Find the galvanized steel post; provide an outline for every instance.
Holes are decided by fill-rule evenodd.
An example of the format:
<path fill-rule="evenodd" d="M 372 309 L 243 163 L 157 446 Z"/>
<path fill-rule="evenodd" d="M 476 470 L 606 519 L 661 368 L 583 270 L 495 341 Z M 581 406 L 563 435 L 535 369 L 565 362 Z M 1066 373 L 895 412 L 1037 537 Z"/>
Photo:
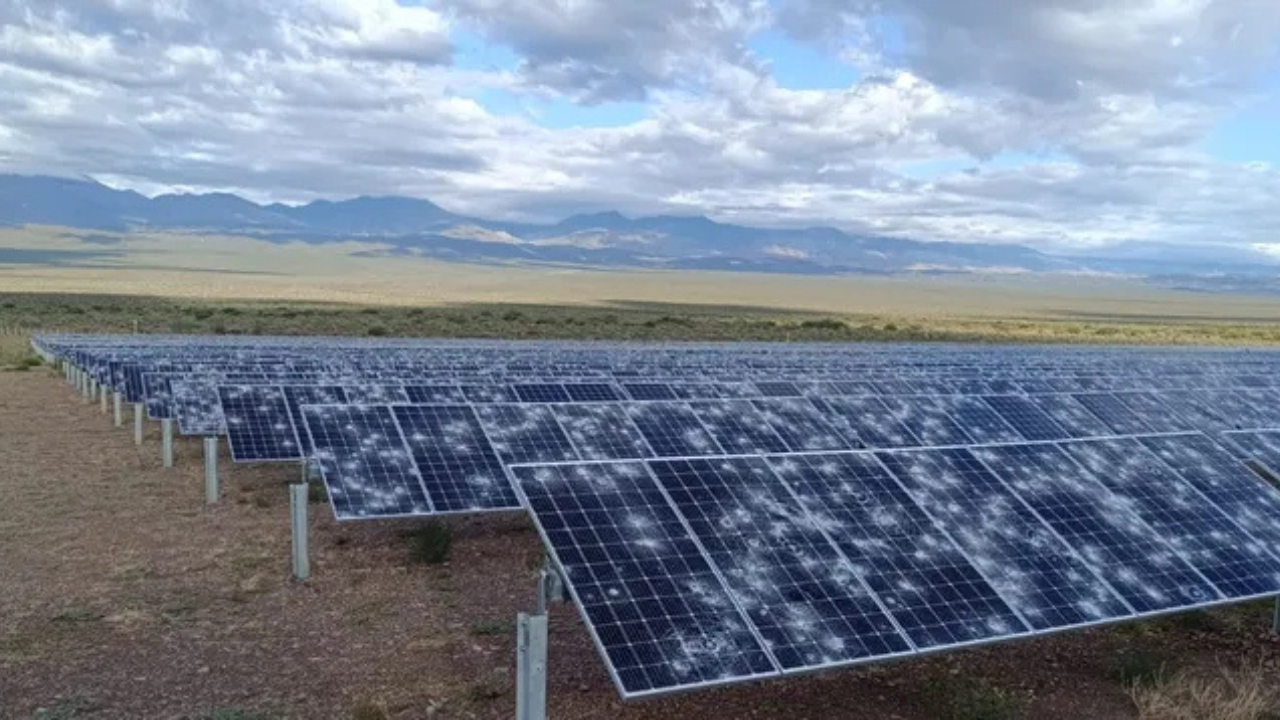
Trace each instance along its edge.
<path fill-rule="evenodd" d="M 174 463 L 173 430 L 173 419 L 165 418 L 161 420 L 162 438 L 162 462 L 164 467 L 169 468 L 173 467 Z"/>
<path fill-rule="evenodd" d="M 290 500 L 292 551 L 292 575 L 299 580 L 307 580 L 310 574 L 308 543 L 308 485 L 301 483 L 294 483 L 289 486 Z"/>
<path fill-rule="evenodd" d="M 206 504 L 216 504 L 220 497 L 220 492 L 217 465 L 218 441 L 216 436 L 204 437 L 205 496 Z"/>

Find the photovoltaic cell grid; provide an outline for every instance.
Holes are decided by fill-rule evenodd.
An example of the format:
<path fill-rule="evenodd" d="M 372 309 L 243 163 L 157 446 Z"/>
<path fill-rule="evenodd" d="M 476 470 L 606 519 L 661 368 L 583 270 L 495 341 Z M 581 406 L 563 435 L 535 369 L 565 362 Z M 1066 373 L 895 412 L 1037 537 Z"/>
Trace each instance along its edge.
<path fill-rule="evenodd" d="M 764 672 L 753 659 L 762 650 L 778 675 L 828 668 L 907 654 L 1124 620 L 1144 615 L 1274 595 L 1280 592 L 1280 561 L 1266 546 L 1280 527 L 1263 509 L 1234 519 L 1228 514 L 1253 502 L 1280 509 L 1280 499 L 1204 436 L 1196 434 L 1137 439 L 849 453 L 693 458 L 515 467 L 513 473 L 548 544 L 580 603 L 625 697 L 754 678 Z M 673 616 L 662 598 L 603 578 L 648 577 L 637 558 L 678 548 L 685 557 L 697 547 L 715 582 L 705 576 L 696 584 L 698 597 L 723 611 L 713 620 L 685 611 L 680 637 L 714 637 L 722 651 L 708 667 L 682 641 L 661 654 L 668 666 L 683 671 L 659 677 L 632 671 L 637 658 L 652 651 L 643 633 L 628 633 L 614 626 L 643 609 L 637 627 Z M 1112 478 L 1093 466 L 1104 456 L 1113 466 L 1120 456 L 1133 459 Z M 724 653 L 741 652 L 738 663 L 726 668 Z M 646 506 L 643 515 L 628 514 L 635 502 Z M 602 496 L 617 500 L 617 506 L 599 507 Z"/>

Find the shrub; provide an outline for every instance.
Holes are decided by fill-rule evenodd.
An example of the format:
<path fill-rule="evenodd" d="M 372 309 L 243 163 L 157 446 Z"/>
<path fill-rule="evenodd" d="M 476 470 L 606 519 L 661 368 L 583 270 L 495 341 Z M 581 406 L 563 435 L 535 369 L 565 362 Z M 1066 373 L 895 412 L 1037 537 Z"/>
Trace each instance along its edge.
<path fill-rule="evenodd" d="M 367 328 L 366 334 L 371 337 L 384 337 L 390 334 L 386 327 L 379 325 L 374 325 Z"/>
<path fill-rule="evenodd" d="M 1280 699 L 1267 673 L 1259 666 L 1234 671 L 1220 670 L 1216 677 L 1203 677 L 1184 671 L 1167 678 L 1159 677 L 1155 683 L 1131 685 L 1129 692 L 1142 720 L 1265 720 L 1276 717 L 1280 706 Z"/>
<path fill-rule="evenodd" d="M 438 521 L 430 521 L 409 533 L 409 552 L 411 561 L 422 564 L 440 564 L 445 562 L 449 559 L 452 542 L 452 532 L 448 525 Z"/>
<path fill-rule="evenodd" d="M 925 688 L 925 699 L 931 707 L 933 717 L 948 720 L 1016 720 L 1022 716 L 1028 701 L 1027 695 L 1017 691 L 996 687 L 982 679 L 947 676 L 941 676 L 930 681 Z"/>

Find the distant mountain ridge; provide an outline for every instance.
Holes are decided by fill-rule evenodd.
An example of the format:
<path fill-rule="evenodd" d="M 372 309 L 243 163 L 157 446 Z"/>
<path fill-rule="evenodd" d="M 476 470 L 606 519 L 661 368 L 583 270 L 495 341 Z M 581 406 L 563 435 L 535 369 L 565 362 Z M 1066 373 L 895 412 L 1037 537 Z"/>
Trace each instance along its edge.
<path fill-rule="evenodd" d="M 1167 262 L 1169 254 L 1141 244 L 1110 259 L 1104 254 L 1051 255 L 1022 245 L 923 241 L 852 234 L 829 226 L 788 229 L 752 227 L 722 223 L 700 216 L 659 216 L 630 218 L 614 211 L 572 216 L 546 225 L 492 221 L 453 213 L 427 200 L 402 197 L 360 197 L 339 201 L 318 200 L 298 207 L 281 204 L 260 205 L 230 193 L 161 195 L 151 199 L 137 192 L 116 190 L 93 181 L 40 176 L 0 175 L 0 225 L 54 225 L 113 232 L 148 230 L 250 234 L 270 240 L 299 240 L 316 243 L 355 239 L 373 240 L 391 247 L 384 252 L 459 261 L 656 268 L 685 268 L 800 273 L 886 273 L 1063 272 L 1184 273 L 1203 266 L 1203 256 L 1191 255 L 1189 263 Z M 1234 254 L 1214 271 L 1256 271 L 1263 255 Z"/>

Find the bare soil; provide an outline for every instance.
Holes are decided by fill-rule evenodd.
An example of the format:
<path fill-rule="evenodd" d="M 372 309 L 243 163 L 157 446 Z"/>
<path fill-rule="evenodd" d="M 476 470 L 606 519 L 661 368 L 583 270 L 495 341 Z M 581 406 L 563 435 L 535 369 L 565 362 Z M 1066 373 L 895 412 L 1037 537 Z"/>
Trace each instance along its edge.
<path fill-rule="evenodd" d="M 435 567 L 411 563 L 404 534 L 414 523 L 336 524 L 326 504 L 311 505 L 313 578 L 303 584 L 289 580 L 289 528 L 285 484 L 298 473 L 295 466 L 234 466 L 223 456 L 224 498 L 217 506 L 205 508 L 199 443 L 180 442 L 176 469 L 161 468 L 156 425 L 141 448 L 133 446 L 128 420 L 120 430 L 46 370 L 0 373 L 0 718 L 223 718 L 509 718 L 514 716 L 514 617 L 534 604 L 534 577 L 541 558 L 541 544 L 526 518 L 516 516 L 455 520 L 451 562 Z M 622 705 L 572 605 L 553 608 L 550 656 L 550 711 L 552 718 L 788 718 L 1023 718 L 1105 720 L 1137 716 L 1119 678 L 1120 669 L 1257 664 L 1275 671 L 1280 648 L 1269 628 L 1269 604 L 1057 636 L 931 658 Z M 972 707 L 994 704 L 1013 715 L 973 714 Z"/>

